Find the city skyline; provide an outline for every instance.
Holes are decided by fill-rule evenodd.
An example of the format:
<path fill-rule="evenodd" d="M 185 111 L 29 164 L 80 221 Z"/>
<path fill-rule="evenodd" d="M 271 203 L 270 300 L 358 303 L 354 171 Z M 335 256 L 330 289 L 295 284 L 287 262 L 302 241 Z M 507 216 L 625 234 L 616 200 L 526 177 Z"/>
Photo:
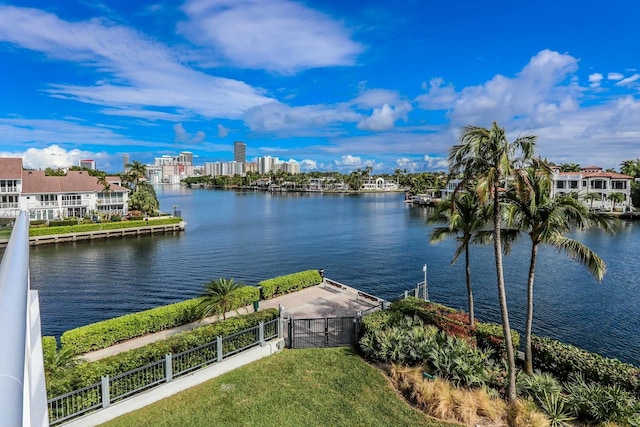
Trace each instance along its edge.
<path fill-rule="evenodd" d="M 634 23 L 640 6 L 631 0 L 604 9 L 594 2 L 538 2 L 520 5 L 504 1 L 458 4 L 407 1 L 400 4 L 376 1 L 361 5 L 332 1 L 244 0 L 189 0 L 174 4 L 169 2 L 71 1 L 58 4 L 36 0 L 0 4 L 0 57 L 3 63 L 0 126 L 3 136 L 0 157 L 22 157 L 29 168 L 73 166 L 83 159 L 92 159 L 107 172 L 121 170 L 123 155 L 148 164 L 158 155 L 190 150 L 198 163 L 233 160 L 233 141 L 245 142 L 247 162 L 266 155 L 299 162 L 302 171 L 323 170 L 349 171 L 371 166 L 376 174 L 404 168 L 411 172 L 445 170 L 447 153 L 464 125 L 489 126 L 494 120 L 506 128 L 511 139 L 523 134 L 538 135 L 538 155 L 558 163 L 575 163 L 618 169 L 621 161 L 640 157 L 640 76 L 636 59 L 631 58 L 638 41 Z"/>

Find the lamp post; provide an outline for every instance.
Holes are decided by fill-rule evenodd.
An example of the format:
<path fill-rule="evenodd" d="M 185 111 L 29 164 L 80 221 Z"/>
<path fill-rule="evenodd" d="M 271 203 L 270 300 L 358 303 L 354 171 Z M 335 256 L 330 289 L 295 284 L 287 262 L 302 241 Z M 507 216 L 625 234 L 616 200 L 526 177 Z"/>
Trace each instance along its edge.
<path fill-rule="evenodd" d="M 173 217 L 176 217 L 177 209 L 178 206 L 177 205 L 173 205 Z"/>
<path fill-rule="evenodd" d="M 427 264 L 424 264 L 423 268 L 424 276 L 424 299 L 425 301 L 429 301 L 428 291 L 427 280 Z"/>

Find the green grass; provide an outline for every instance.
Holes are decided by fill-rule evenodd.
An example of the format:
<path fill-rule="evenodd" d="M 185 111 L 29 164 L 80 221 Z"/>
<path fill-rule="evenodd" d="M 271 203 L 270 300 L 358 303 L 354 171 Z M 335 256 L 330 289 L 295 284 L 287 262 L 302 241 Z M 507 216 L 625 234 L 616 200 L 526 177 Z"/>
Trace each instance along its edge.
<path fill-rule="evenodd" d="M 432 420 L 411 407 L 397 394 L 383 374 L 366 363 L 349 348 L 330 349 L 288 350 L 243 367 L 137 411 L 120 417 L 103 425 L 108 427 L 123 426 L 305 426 L 387 426 L 436 427 L 449 425 Z"/>
<path fill-rule="evenodd" d="M 111 230 L 127 228 L 140 227 L 148 225 L 145 220 L 134 220 L 130 221 L 109 222 L 89 224 L 83 224 L 68 226 L 46 227 L 38 227 L 30 228 L 29 233 L 30 236 L 40 236 L 71 233 L 92 231 Z M 165 218 L 161 219 L 153 219 L 149 221 L 149 225 L 155 225 L 176 224 L 183 220 L 181 218 Z"/>

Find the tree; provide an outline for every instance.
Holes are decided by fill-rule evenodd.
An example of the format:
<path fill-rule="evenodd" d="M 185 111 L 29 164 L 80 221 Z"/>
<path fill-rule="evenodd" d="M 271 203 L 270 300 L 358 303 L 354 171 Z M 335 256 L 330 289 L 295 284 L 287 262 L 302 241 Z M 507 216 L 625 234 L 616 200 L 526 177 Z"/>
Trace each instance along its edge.
<path fill-rule="evenodd" d="M 480 202 L 474 190 L 457 195 L 454 203 L 443 203 L 439 205 L 429 222 L 434 223 L 446 224 L 445 226 L 434 228 L 430 239 L 431 243 L 437 243 L 448 237 L 455 237 L 457 245 L 452 261 L 453 265 L 464 251 L 465 257 L 465 270 L 468 301 L 469 324 L 473 328 L 475 316 L 470 266 L 469 247 L 471 243 L 475 243 L 479 241 L 473 239 L 477 232 L 483 229 L 491 217 L 491 206 Z"/>
<path fill-rule="evenodd" d="M 617 203 L 621 203 L 625 201 L 626 197 L 624 193 L 618 192 L 613 192 L 608 195 L 608 199 L 613 202 L 612 211 L 615 212 L 616 204 Z"/>
<path fill-rule="evenodd" d="M 621 163 L 621 173 L 628 176 L 632 177 L 633 179 L 631 182 L 631 199 L 633 206 L 640 206 L 640 158 L 633 160 L 626 160 Z"/>
<path fill-rule="evenodd" d="M 146 165 L 138 161 L 135 160 L 131 163 L 126 165 L 127 170 L 125 174 L 128 181 L 134 185 L 134 191 L 138 191 L 138 186 L 142 179 L 146 177 L 147 172 Z"/>
<path fill-rule="evenodd" d="M 500 194 L 507 178 L 513 175 L 515 167 L 524 164 L 532 158 L 535 145 L 535 137 L 530 135 L 522 136 L 510 143 L 507 139 L 505 131 L 494 122 L 489 129 L 470 125 L 463 128 L 460 135 L 459 144 L 453 146 L 449 153 L 450 173 L 455 176 L 462 176 L 461 181 L 456 191 L 475 181 L 474 188 L 481 201 L 487 200 L 492 204 L 494 256 L 497 279 L 498 296 L 506 350 L 508 371 L 508 397 L 511 402 L 515 402 L 516 397 L 515 364 L 515 357 L 511 334 L 505 288 L 502 255 L 502 240 L 501 236 L 502 214 L 500 199 Z"/>
<path fill-rule="evenodd" d="M 129 210 L 138 210 L 148 215 L 151 215 L 155 213 L 159 207 L 159 203 L 155 191 L 151 185 L 145 182 L 141 182 L 136 186 L 136 190 L 131 195 L 128 202 Z"/>
<path fill-rule="evenodd" d="M 506 225 L 517 229 L 529 235 L 532 242 L 527 285 L 527 312 L 525 336 L 525 370 L 529 375 L 533 375 L 532 343 L 531 345 L 534 303 L 533 298 L 534 281 L 538 249 L 540 244 L 547 244 L 565 253 L 572 259 L 577 260 L 587 267 L 592 275 L 600 282 L 606 271 L 606 265 L 600 257 L 579 241 L 565 237 L 573 228 L 582 229 L 591 224 L 596 224 L 610 231 L 609 219 L 603 216 L 590 214 L 582 203 L 569 195 L 559 194 L 552 198 L 550 192 L 552 181 L 548 171 L 533 167 L 528 167 L 516 175 L 515 184 L 505 195 L 506 204 L 504 208 Z"/>
<path fill-rule="evenodd" d="M 579 164 L 573 163 L 564 163 L 560 165 L 559 165 L 561 172 L 579 172 L 581 171 L 581 167 Z"/>
<path fill-rule="evenodd" d="M 196 307 L 196 313 L 200 319 L 213 315 L 218 315 L 222 314 L 224 320 L 226 317 L 226 313 L 236 307 L 239 299 L 238 290 L 245 285 L 241 283 L 235 282 L 233 278 L 229 279 L 220 278 L 209 282 L 205 285 L 205 289 L 200 301 Z"/>
<path fill-rule="evenodd" d="M 107 180 L 106 178 L 106 174 L 102 174 L 98 176 L 97 183 L 103 186 L 103 192 L 107 193 L 110 192 L 110 184 Z"/>
<path fill-rule="evenodd" d="M 602 196 L 598 193 L 586 193 L 583 197 L 583 199 L 590 202 L 590 210 L 593 210 L 593 204 L 594 200 L 601 200 L 602 198 Z"/>

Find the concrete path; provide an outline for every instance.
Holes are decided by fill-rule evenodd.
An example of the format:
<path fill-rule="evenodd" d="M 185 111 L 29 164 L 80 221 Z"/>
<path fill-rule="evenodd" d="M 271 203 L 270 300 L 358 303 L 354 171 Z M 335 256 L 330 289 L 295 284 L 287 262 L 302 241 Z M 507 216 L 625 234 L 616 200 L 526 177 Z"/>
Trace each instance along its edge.
<path fill-rule="evenodd" d="M 307 318 L 353 316 L 359 311 L 363 311 L 373 307 L 379 306 L 381 302 L 374 300 L 376 299 L 354 289 L 329 280 L 325 283 L 268 300 L 261 300 L 259 310 L 283 307 L 284 316 L 296 318 Z M 191 330 L 197 327 L 212 323 L 219 319 L 215 316 L 203 319 L 203 320 L 136 338 L 106 348 L 81 355 L 79 358 L 89 361 L 95 361 L 125 351 L 141 347 L 153 342 L 158 341 L 185 331 Z M 239 310 L 240 314 L 253 312 L 253 306 L 248 306 Z M 227 317 L 236 316 L 236 311 L 227 313 Z"/>

